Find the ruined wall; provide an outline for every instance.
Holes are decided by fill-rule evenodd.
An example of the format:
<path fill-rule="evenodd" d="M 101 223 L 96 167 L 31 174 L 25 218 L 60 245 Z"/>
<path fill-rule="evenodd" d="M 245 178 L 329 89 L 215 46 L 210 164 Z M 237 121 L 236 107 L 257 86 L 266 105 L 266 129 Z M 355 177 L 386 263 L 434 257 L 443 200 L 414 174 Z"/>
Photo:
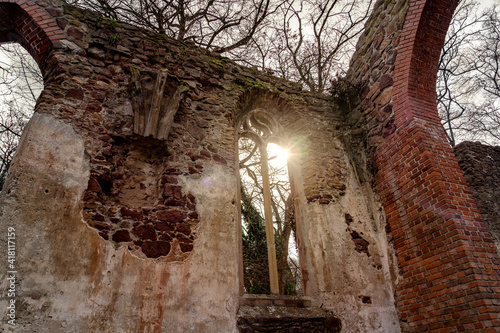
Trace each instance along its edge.
<path fill-rule="evenodd" d="M 355 165 L 354 153 L 342 140 L 341 121 L 329 98 L 304 92 L 296 85 L 238 65 L 215 54 L 149 32 L 53 1 L 18 1 L 19 5 L 0 3 L 3 12 L 16 11 L 43 30 L 39 37 L 43 49 L 34 48 L 22 27 L 6 22 L 2 41 L 19 40 L 39 59 L 45 85 L 12 166 L 0 198 L 1 231 L 13 226 L 16 236 L 16 332 L 98 331 L 103 332 L 235 332 L 242 287 L 237 156 L 237 124 L 242 115 L 262 106 L 281 123 L 290 141 L 299 141 L 304 150 L 293 162 L 294 197 L 304 288 L 312 306 L 322 307 L 340 318 L 345 332 L 398 332 L 399 325 L 393 297 L 395 272 L 391 250 L 386 238 L 384 214 L 368 183 L 360 181 L 360 167 Z M 7 271 L 1 270 L 1 290 L 8 290 Z M 13 329 L 2 314 L 2 324 L 5 331 Z M 5 309 L 10 299 L 1 298 L 0 308 Z M 0 250 L 6 252 L 6 242 L 2 241 Z"/>
<path fill-rule="evenodd" d="M 355 129 L 361 129 L 366 138 L 366 145 L 371 155 L 376 147 L 395 131 L 395 116 L 393 104 L 393 92 L 395 64 L 402 31 L 409 5 L 409 1 L 377 1 L 370 18 L 366 24 L 365 30 L 359 39 L 355 54 L 352 58 L 347 78 L 356 84 L 361 102 L 346 114 L 347 122 Z"/>
<path fill-rule="evenodd" d="M 478 142 L 462 142 L 454 147 L 454 152 L 461 169 L 474 197 L 480 213 L 487 224 L 498 252 L 500 253 L 500 147 L 484 145 Z"/>
<path fill-rule="evenodd" d="M 0 309 L 15 301 L 17 332 L 97 331 L 110 332 L 235 332 L 242 293 L 237 156 L 237 125 L 244 114 L 263 107 L 282 125 L 290 142 L 301 142 L 302 154 L 291 161 L 298 239 L 305 293 L 312 307 L 322 307 L 341 319 L 344 332 L 393 332 L 404 331 L 430 331 L 452 327 L 456 330 L 495 330 L 499 325 L 498 256 L 439 123 L 435 102 L 437 59 L 456 1 L 378 1 L 352 62 L 347 80 L 361 91 L 348 92 L 355 105 L 302 91 L 298 86 L 255 71 L 203 50 L 65 5 L 59 1 L 12 0 L 0 3 L 2 18 L 18 17 L 1 21 L 0 41 L 20 41 L 38 60 L 46 83 L 0 196 L 0 223 L 2 232 L 14 227 L 16 247 L 15 297 L 0 299 Z M 8 290 L 7 269 L 0 272 L 1 290 Z M 5 315 L 1 317 L 4 330 L 12 330 Z M 1 241 L 0 251 L 7 253 L 7 242 Z M 394 262 L 393 245 L 398 259 Z"/>
<path fill-rule="evenodd" d="M 345 119 L 355 127 L 346 130 L 353 147 L 366 146 L 368 155 L 358 157 L 359 163 L 367 163 L 374 173 L 374 183 L 381 198 L 398 260 L 399 274 L 396 296 L 402 330 L 408 332 L 447 330 L 472 331 L 494 331 L 500 327 L 498 275 L 500 277 L 499 259 L 490 235 L 481 217 L 445 135 L 437 113 L 435 85 L 439 57 L 449 23 L 457 2 L 436 0 L 418 1 L 378 1 L 361 37 L 347 77 L 348 82 L 360 89 L 360 102 L 354 110 L 350 110 Z"/>

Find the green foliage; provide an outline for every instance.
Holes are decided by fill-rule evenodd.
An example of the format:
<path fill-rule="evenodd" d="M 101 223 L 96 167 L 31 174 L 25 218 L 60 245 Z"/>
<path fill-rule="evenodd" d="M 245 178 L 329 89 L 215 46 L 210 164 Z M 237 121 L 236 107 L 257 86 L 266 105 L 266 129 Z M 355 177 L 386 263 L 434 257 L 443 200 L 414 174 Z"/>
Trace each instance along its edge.
<path fill-rule="evenodd" d="M 236 89 L 239 89 L 243 91 L 249 91 L 253 89 L 261 89 L 270 90 L 270 88 L 266 85 L 254 79 L 246 77 L 236 74 L 236 80 L 233 82 L 236 84 L 229 86 L 231 87 L 225 88 L 229 91 L 232 91 Z"/>
<path fill-rule="evenodd" d="M 110 26 L 115 27 L 120 27 L 122 26 L 121 23 L 114 19 L 108 18 L 103 18 L 103 21 Z"/>
<path fill-rule="evenodd" d="M 213 64 L 217 66 L 222 69 L 224 69 L 224 65 L 225 61 L 224 59 L 219 60 L 212 57 L 210 57 L 209 60 L 209 64 Z"/>
<path fill-rule="evenodd" d="M 110 35 L 107 40 L 108 40 L 108 41 L 112 46 L 116 46 L 119 40 L 119 37 L 115 34 L 111 35 Z"/>
<path fill-rule="evenodd" d="M 269 273 L 267 255 L 267 249 L 265 225 L 265 221 L 252 203 L 250 199 L 242 185 L 241 194 L 241 209 L 243 220 L 243 226 L 246 231 L 242 233 L 243 249 L 244 285 L 248 293 L 253 294 L 270 294 Z"/>
<path fill-rule="evenodd" d="M 168 77 L 175 79 L 179 85 L 182 85 L 186 87 L 188 91 L 190 88 L 189 84 L 185 81 L 186 80 L 181 79 L 175 75 L 173 74 L 168 73 Z"/>
<path fill-rule="evenodd" d="M 156 43 L 161 44 L 162 42 L 163 41 L 155 37 L 148 35 L 144 35 L 145 38 L 150 40 Z M 163 35 L 162 37 L 164 37 Z"/>
<path fill-rule="evenodd" d="M 253 80 L 249 80 L 246 82 L 247 90 L 256 89 L 268 89 L 270 88 L 266 85 L 260 82 Z"/>
<path fill-rule="evenodd" d="M 296 286 L 294 282 L 287 282 L 285 285 L 284 295 L 288 295 L 293 296 L 297 294 L 296 291 Z"/>

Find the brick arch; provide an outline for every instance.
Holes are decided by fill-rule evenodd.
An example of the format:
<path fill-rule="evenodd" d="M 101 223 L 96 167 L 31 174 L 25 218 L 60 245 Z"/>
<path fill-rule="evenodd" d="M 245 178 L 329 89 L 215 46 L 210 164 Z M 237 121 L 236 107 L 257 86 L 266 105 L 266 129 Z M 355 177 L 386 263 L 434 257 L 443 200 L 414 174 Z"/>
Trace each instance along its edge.
<path fill-rule="evenodd" d="M 479 213 L 447 140 L 438 116 L 436 101 L 436 83 L 438 60 L 450 21 L 458 1 L 438 0 L 415 1 L 410 2 L 400 39 L 393 76 L 394 80 L 392 100 L 394 105 L 395 129 L 375 150 L 376 186 L 381 196 L 389 225 L 391 229 L 400 270 L 400 279 L 397 289 L 397 306 L 403 323 L 408 324 L 408 331 L 433 331 L 446 330 L 494 332 L 500 325 L 500 316 L 498 276 L 500 276 L 499 258 L 488 230 Z"/>
<path fill-rule="evenodd" d="M 50 14 L 43 8 L 31 1 L 23 0 L 12 0 L 10 1 L 4 1 L 0 2 L 0 43 L 13 42 L 17 42 L 27 49 L 28 51 L 39 64 L 46 54 L 51 45 L 59 46 L 59 41 L 63 38 L 63 34 Z"/>
<path fill-rule="evenodd" d="M 437 112 L 436 97 L 436 84 L 438 65 L 440 54 L 453 13 L 459 1 L 455 0 L 428 0 L 424 1 L 412 1 L 408 11 L 399 46 L 394 77 L 394 108 L 396 119 L 396 125 L 400 126 L 413 119 L 418 118 L 440 124 L 440 120 Z"/>

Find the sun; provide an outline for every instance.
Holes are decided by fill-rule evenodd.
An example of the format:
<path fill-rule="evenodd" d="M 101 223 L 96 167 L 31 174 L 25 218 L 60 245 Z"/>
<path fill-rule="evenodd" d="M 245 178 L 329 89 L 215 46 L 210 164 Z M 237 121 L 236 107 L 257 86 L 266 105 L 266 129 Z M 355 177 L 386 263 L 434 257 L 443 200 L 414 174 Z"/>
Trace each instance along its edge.
<path fill-rule="evenodd" d="M 271 158 L 270 164 L 271 163 L 274 165 L 279 167 L 287 165 L 287 162 L 289 154 L 288 150 L 284 149 L 278 145 L 277 145 L 273 143 L 269 143 L 267 147 L 269 158 Z"/>

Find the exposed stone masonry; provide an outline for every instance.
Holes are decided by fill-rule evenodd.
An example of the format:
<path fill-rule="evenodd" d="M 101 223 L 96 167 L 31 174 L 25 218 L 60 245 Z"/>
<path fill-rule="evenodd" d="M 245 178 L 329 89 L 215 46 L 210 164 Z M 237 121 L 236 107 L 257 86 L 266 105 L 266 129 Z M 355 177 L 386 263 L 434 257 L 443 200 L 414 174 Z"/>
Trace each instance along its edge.
<path fill-rule="evenodd" d="M 176 245 L 180 250 L 169 257 L 178 261 L 184 253 L 192 251 L 195 235 L 192 230 L 198 222 L 198 215 L 195 208 L 196 200 L 192 194 L 183 192 L 177 178 L 179 170 L 165 167 L 168 160 L 167 148 L 159 140 L 137 137 L 125 139 L 116 136 L 109 156 L 105 159 L 110 166 L 109 172 L 97 174 L 89 179 L 89 187 L 84 198 L 86 204 L 84 213 L 90 224 L 99 230 L 102 238 L 140 247 L 147 257 L 155 258 L 168 255 Z M 199 165 L 191 170 L 186 171 L 190 174 L 197 173 L 203 167 Z M 160 179 L 159 184 L 155 179 Z"/>
<path fill-rule="evenodd" d="M 402 27 L 408 10 L 408 1 L 401 1 L 377 1 L 370 17 L 365 26 L 365 30 L 358 41 L 356 53 L 353 55 L 347 76 L 348 79 L 360 89 L 359 93 L 362 101 L 357 107 L 346 114 L 346 120 L 351 125 L 350 132 L 354 140 L 360 140 L 357 130 L 366 137 L 370 157 L 375 147 L 396 130 L 395 123 L 392 98 L 394 80 L 393 75 Z M 371 166 L 370 159 L 367 163 Z"/>
<path fill-rule="evenodd" d="M 370 257 L 369 246 L 370 243 L 365 239 L 362 236 L 362 232 L 360 233 L 356 231 L 351 229 L 351 225 L 354 221 L 352 216 L 346 212 L 345 217 L 345 221 L 348 227 L 347 228 L 347 232 L 349 232 L 352 239 L 355 245 L 355 249 L 357 252 L 364 253 L 369 257 Z"/>
<path fill-rule="evenodd" d="M 470 188 L 483 218 L 487 223 L 498 251 L 500 254 L 500 147 L 484 145 L 478 142 L 463 142 L 453 148 L 461 169 Z"/>
<path fill-rule="evenodd" d="M 335 115 L 330 110 L 328 99 L 321 99 L 301 90 L 298 86 L 249 69 L 242 68 L 220 56 L 116 21 L 100 18 L 90 13 L 64 5 L 61 9 L 52 9 L 59 26 L 68 36 L 65 46 L 73 51 L 73 56 L 53 55 L 43 67 L 46 76 L 50 73 L 50 79 L 46 83 L 48 90 L 40 97 L 39 106 L 74 124 L 85 138 L 91 165 L 89 185 L 84 197 L 85 206 L 84 215 L 89 224 L 106 240 L 126 245 L 133 251 L 140 251 L 150 258 L 166 257 L 171 262 L 185 259 L 194 246 L 198 221 L 195 196 L 183 189 L 183 179 L 197 177 L 208 163 L 217 163 L 233 171 L 234 149 L 234 125 L 237 109 L 253 106 L 260 100 L 269 108 L 269 100 L 276 101 L 275 111 L 282 113 L 280 121 L 284 123 L 290 142 L 302 156 L 306 199 L 311 203 L 327 204 L 338 199 L 345 194 L 345 163 L 340 155 L 341 147 L 330 147 L 330 141 L 317 137 L 319 133 L 331 133 L 335 137 Z M 307 105 L 312 121 L 305 125 L 296 113 Z M 58 66 L 68 66 L 68 73 L 57 77 Z M 57 110 L 49 108 L 60 99 L 65 99 Z M 215 180 L 199 179 L 208 184 Z"/>
<path fill-rule="evenodd" d="M 298 308 L 286 306 L 241 306 L 238 317 L 238 332 L 243 333 L 275 332 L 290 333 L 296 332 L 307 333 L 328 333 L 341 332 L 342 325 L 339 319 L 334 315 L 319 308 Z"/>

